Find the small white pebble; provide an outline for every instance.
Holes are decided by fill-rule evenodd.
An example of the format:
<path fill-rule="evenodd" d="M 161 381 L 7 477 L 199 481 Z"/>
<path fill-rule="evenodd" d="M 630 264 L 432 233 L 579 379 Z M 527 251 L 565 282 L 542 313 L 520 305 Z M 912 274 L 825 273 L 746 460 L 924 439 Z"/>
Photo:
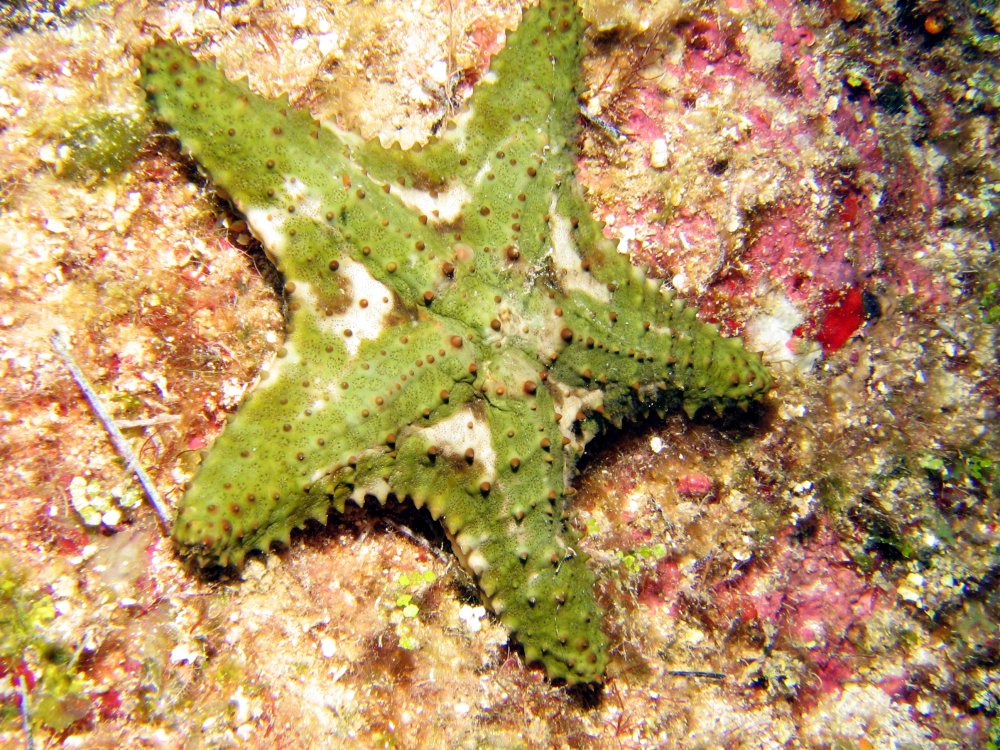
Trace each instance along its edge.
<path fill-rule="evenodd" d="M 752 558 L 753 554 L 751 550 L 745 548 L 741 548 L 733 551 L 733 556 L 735 560 L 742 563 L 746 562 Z"/>
<path fill-rule="evenodd" d="M 784 403 L 779 406 L 778 414 L 779 413 L 780 418 L 788 420 L 805 416 L 807 412 L 807 407 L 803 404 L 793 405 Z"/>
<path fill-rule="evenodd" d="M 631 226 L 628 226 L 618 229 L 619 239 L 617 249 L 619 253 L 626 254 L 629 252 L 629 248 L 630 242 L 634 241 L 637 236 L 635 228 Z"/>
<path fill-rule="evenodd" d="M 233 719 L 234 723 L 238 725 L 244 725 L 251 719 L 250 702 L 243 692 L 241 685 L 230 699 L 230 703 L 236 710 Z"/>
<path fill-rule="evenodd" d="M 40 147 L 38 154 L 39 159 L 46 164 L 54 165 L 58 163 L 59 159 L 54 145 L 47 143 Z"/>
<path fill-rule="evenodd" d="M 683 633 L 683 640 L 687 643 L 693 645 L 699 644 L 705 640 L 705 633 L 698 629 L 692 628 Z"/>
<path fill-rule="evenodd" d="M 446 60 L 438 60 L 427 69 L 427 75 L 436 85 L 444 85 L 447 81 L 448 72 Z"/>
<path fill-rule="evenodd" d="M 339 35 L 335 33 L 330 33 L 324 32 L 317 36 L 317 45 L 321 55 L 324 57 L 329 57 L 335 52 L 340 53 L 342 50 L 341 40 Z"/>
<path fill-rule="evenodd" d="M 486 612 L 484 606 L 471 606 L 467 604 L 463 604 L 459 612 L 459 617 L 463 622 L 467 630 L 472 633 L 480 632 L 482 628 L 482 620 L 485 616 Z"/>
<path fill-rule="evenodd" d="M 54 218 L 50 218 L 45 221 L 45 226 L 48 231 L 58 234 L 64 234 L 69 232 L 68 228 L 61 220 Z"/>
<path fill-rule="evenodd" d="M 667 142 L 664 138 L 658 138 L 652 142 L 650 157 L 650 164 L 652 168 L 661 169 L 666 167 L 669 159 L 669 148 Z"/>
<path fill-rule="evenodd" d="M 174 647 L 170 654 L 170 660 L 172 664 L 192 663 L 196 662 L 200 655 L 195 651 L 191 650 L 187 644 L 181 643 Z"/>

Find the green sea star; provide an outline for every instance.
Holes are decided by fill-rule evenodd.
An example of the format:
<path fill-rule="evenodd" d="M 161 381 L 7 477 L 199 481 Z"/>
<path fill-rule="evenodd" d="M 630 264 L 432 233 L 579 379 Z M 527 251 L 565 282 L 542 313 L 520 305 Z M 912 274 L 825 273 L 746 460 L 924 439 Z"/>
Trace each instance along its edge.
<path fill-rule="evenodd" d="M 160 118 L 176 130 L 185 149 L 230 196 L 286 280 L 289 315 L 286 340 L 273 365 L 210 450 L 179 507 L 172 535 L 183 551 L 204 564 L 239 565 L 250 550 L 264 551 L 310 519 L 325 522 L 331 505 L 342 511 L 347 500 L 406 498 L 443 522 L 456 553 L 480 586 L 484 599 L 522 645 L 527 662 L 541 661 L 550 676 L 574 683 L 602 680 L 608 656 L 592 574 L 563 518 L 568 485 L 585 445 L 600 429 L 654 409 L 746 406 L 769 389 L 770 379 L 758 357 L 706 324 L 621 255 L 591 215 L 574 175 L 579 57 L 584 21 L 573 0 L 544 0 L 529 10 L 444 136 L 412 151 L 384 147 L 318 122 L 286 102 L 263 99 L 172 43 L 158 42 L 143 56 L 144 85 Z"/>

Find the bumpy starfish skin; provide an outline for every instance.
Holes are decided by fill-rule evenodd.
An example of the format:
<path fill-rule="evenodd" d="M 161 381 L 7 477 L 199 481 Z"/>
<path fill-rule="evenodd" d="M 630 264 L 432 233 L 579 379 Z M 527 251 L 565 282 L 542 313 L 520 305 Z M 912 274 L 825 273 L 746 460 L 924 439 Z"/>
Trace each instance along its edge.
<path fill-rule="evenodd" d="M 249 550 L 265 550 L 310 519 L 325 522 L 330 506 L 342 510 L 347 499 L 406 497 L 442 521 L 461 560 L 477 581 L 487 603 L 523 646 L 525 657 L 571 683 L 601 681 L 608 660 L 593 576 L 563 519 L 568 483 L 587 441 L 605 426 L 653 409 L 746 406 L 770 387 L 761 359 L 707 325 L 617 252 L 589 211 L 574 175 L 578 71 L 583 19 L 572 0 L 543 0 L 525 18 L 443 137 L 409 153 L 339 131 L 280 101 L 263 99 L 172 43 L 158 42 L 143 56 L 144 85 L 160 118 L 176 130 L 184 147 L 231 197 L 285 279 L 289 313 L 287 338 L 273 365 L 212 447 L 182 501 L 172 533 L 180 548 L 203 564 L 240 564 Z"/>

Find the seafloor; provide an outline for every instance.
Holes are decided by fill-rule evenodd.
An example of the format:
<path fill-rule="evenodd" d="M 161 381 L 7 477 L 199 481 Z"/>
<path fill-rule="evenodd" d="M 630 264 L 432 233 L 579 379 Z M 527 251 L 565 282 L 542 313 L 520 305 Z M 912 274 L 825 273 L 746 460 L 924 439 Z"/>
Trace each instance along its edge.
<path fill-rule="evenodd" d="M 21 2 L 0 8 L 0 700 L 0 743 L 11 748 L 441 747 L 492 748 L 995 748 L 1000 740 L 1000 631 L 996 326 L 1000 318 L 999 8 L 996 0 L 686 0 L 584 3 L 589 20 L 580 172 L 598 216 L 632 257 L 675 286 L 709 318 L 763 352 L 777 383 L 760 414 L 741 420 L 654 418 L 591 446 L 570 517 L 597 572 L 613 659 L 602 691 L 567 690 L 525 665 L 428 518 L 407 508 L 357 508 L 293 539 L 291 548 L 251 560 L 241 575 L 208 580 L 184 566 L 48 340 L 59 330 L 169 503 L 176 501 L 196 462 L 283 336 L 275 274 L 251 236 L 163 129 L 151 123 L 137 84 L 136 54 L 157 34 L 181 41 L 268 96 L 288 91 L 293 102 L 364 134 L 407 145 L 426 138 L 469 92 L 521 12 L 513 0 L 153 2 L 142 0 Z"/>

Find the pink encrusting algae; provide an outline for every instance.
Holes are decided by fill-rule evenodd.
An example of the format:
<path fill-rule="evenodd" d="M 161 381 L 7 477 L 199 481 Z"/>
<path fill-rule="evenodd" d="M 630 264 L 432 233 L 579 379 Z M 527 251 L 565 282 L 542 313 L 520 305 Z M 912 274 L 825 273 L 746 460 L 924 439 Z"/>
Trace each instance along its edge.
<path fill-rule="evenodd" d="M 702 313 L 735 333 L 741 326 L 726 310 L 778 288 L 814 323 L 808 330 L 829 354 L 845 342 L 841 333 L 821 334 L 820 320 L 845 288 L 882 287 L 900 296 L 913 296 L 920 305 L 941 305 L 949 299 L 946 286 L 913 257 L 943 238 L 928 220 L 942 199 L 940 186 L 910 154 L 887 163 L 880 125 L 885 119 L 869 93 L 857 94 L 830 74 L 849 70 L 849 60 L 833 65 L 823 58 L 836 35 L 832 8 L 814 13 L 807 23 L 794 23 L 796 3 L 769 4 L 775 26 L 767 28 L 706 14 L 683 21 L 677 29 L 686 44 L 680 53 L 664 53 L 646 72 L 623 115 L 623 130 L 655 152 L 659 141 L 667 151 L 662 187 L 613 217 L 612 230 L 623 225 L 645 227 L 632 254 L 700 300 Z"/>
<path fill-rule="evenodd" d="M 718 602 L 719 624 L 734 623 L 739 627 L 769 629 L 773 637 L 798 656 L 814 677 L 799 693 L 800 700 L 807 701 L 808 696 L 840 689 L 848 680 L 856 679 L 857 648 L 855 644 L 873 613 L 891 606 L 888 597 L 862 574 L 826 519 L 822 519 L 810 539 L 795 538 L 799 533 L 795 528 L 786 528 L 777 534 L 776 554 L 749 568 L 745 576 L 722 583 L 714 592 Z"/>

